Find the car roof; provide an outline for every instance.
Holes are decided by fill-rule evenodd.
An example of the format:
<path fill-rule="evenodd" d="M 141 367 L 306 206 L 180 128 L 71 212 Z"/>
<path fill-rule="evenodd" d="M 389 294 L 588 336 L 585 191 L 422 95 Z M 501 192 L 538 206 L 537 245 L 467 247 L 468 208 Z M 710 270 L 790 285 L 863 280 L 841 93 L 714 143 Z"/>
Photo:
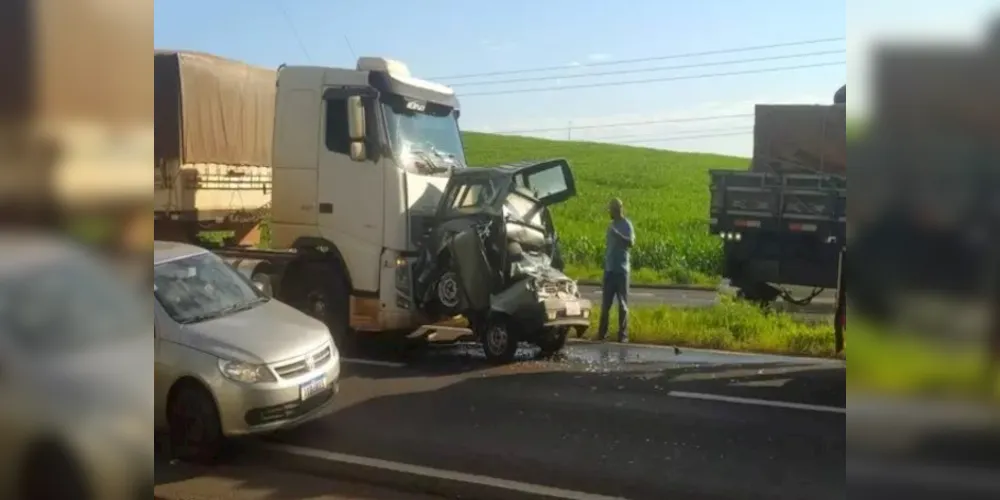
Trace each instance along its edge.
<path fill-rule="evenodd" d="M 529 160 L 504 164 L 490 165 L 457 170 L 452 175 L 459 181 L 471 180 L 479 178 L 489 178 L 494 179 L 498 177 L 512 177 L 526 169 L 534 167 L 542 167 L 567 163 L 564 158 L 553 158 L 541 160 Z"/>
<path fill-rule="evenodd" d="M 186 257 L 197 255 L 208 252 L 208 250 L 194 245 L 177 242 L 154 240 L 153 249 L 153 264 L 156 265 L 166 262 Z"/>

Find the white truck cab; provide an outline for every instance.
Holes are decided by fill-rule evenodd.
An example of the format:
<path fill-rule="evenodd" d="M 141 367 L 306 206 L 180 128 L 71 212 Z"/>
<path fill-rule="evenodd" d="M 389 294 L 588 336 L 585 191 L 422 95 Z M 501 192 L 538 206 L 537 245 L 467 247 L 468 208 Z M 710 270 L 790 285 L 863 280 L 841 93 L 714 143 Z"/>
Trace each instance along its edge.
<path fill-rule="evenodd" d="M 458 122 L 459 104 L 451 88 L 412 77 L 404 64 L 389 59 L 361 57 L 355 69 L 303 66 L 283 66 L 278 69 L 273 146 L 273 181 L 271 234 L 272 248 L 294 250 L 295 257 L 276 267 L 275 252 L 257 256 L 250 251 L 227 252 L 237 266 L 275 289 L 280 298 L 337 322 L 337 314 L 349 318 L 344 331 L 413 330 L 426 322 L 412 300 L 410 264 L 416 256 L 417 245 L 424 233 L 423 222 L 433 215 L 452 170 L 467 168 Z"/>

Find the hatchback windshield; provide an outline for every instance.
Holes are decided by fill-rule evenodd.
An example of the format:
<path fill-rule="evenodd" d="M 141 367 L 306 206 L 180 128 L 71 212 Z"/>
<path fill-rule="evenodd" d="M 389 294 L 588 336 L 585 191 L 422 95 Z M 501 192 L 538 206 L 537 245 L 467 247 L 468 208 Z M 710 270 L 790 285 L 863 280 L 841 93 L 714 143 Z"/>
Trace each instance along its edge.
<path fill-rule="evenodd" d="M 170 317 L 179 323 L 185 324 L 208 320 L 251 308 L 268 300 L 251 282 L 214 254 L 208 252 L 162 263 L 154 266 L 154 295 Z"/>

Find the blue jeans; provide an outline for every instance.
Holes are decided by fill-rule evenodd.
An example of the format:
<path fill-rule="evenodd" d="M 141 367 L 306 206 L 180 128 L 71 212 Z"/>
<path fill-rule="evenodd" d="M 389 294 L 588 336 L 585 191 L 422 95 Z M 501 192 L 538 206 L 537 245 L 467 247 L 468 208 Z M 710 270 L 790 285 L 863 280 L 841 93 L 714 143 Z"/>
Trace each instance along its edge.
<path fill-rule="evenodd" d="M 616 297 L 618 301 L 618 341 L 628 341 L 627 327 L 628 323 L 628 308 L 627 303 L 630 277 L 628 272 L 622 271 L 605 271 L 602 284 L 602 298 L 601 313 L 598 334 L 598 338 L 602 340 L 607 337 L 608 319 L 612 302 Z"/>

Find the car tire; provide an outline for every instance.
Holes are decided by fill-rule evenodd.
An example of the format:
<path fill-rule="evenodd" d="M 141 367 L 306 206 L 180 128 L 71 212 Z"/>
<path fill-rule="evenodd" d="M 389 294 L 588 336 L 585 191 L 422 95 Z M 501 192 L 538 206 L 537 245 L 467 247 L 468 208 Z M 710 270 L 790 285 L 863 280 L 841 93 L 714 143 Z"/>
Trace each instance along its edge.
<path fill-rule="evenodd" d="M 563 349 L 567 340 L 569 332 L 569 327 L 544 328 L 535 344 L 541 349 L 540 355 L 543 357 L 550 357 L 556 354 Z"/>
<path fill-rule="evenodd" d="M 170 451 L 173 457 L 186 461 L 205 464 L 214 462 L 220 455 L 225 439 L 222 432 L 218 410 L 214 400 L 207 390 L 193 382 L 183 382 L 175 390 L 170 399 L 167 410 L 169 433 Z"/>
<path fill-rule="evenodd" d="M 487 362 L 494 364 L 506 364 L 513 361 L 518 347 L 518 341 L 510 321 L 506 316 L 495 315 L 484 322 L 480 332 L 480 339 Z"/>
<path fill-rule="evenodd" d="M 19 474 L 18 493 L 19 497 L 26 500 L 56 500 L 73 499 L 88 500 L 94 498 L 85 476 L 78 463 L 64 450 L 59 446 L 52 443 L 45 443 L 34 446 L 25 458 L 23 464 L 23 468 Z"/>

